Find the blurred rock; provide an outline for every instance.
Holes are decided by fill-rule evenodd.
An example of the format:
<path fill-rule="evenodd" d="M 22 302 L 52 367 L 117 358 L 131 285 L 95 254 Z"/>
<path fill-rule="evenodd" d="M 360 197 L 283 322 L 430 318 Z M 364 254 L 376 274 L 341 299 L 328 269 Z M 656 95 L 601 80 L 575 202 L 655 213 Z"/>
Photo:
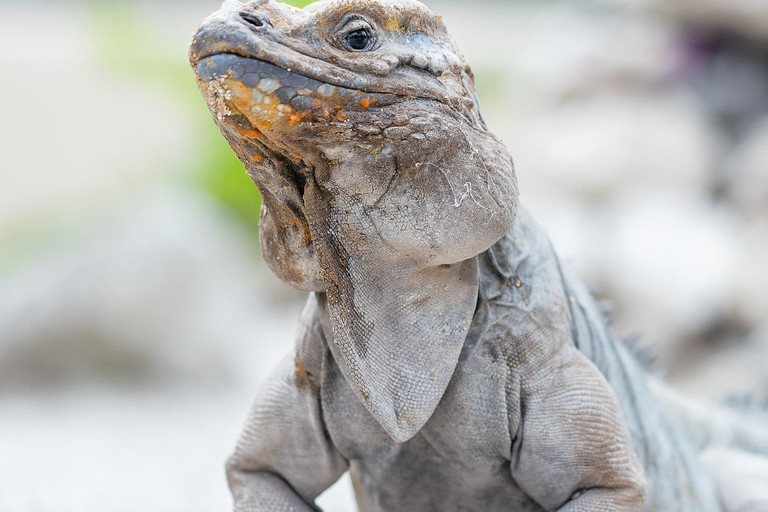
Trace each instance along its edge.
<path fill-rule="evenodd" d="M 676 363 L 686 344 L 697 340 L 717 322 L 732 312 L 738 272 L 741 263 L 737 235 L 732 218 L 712 209 L 706 201 L 693 195 L 672 191 L 662 193 L 650 188 L 637 187 L 633 192 L 616 193 L 610 203 L 579 208 L 567 203 L 559 215 L 547 217 L 556 247 L 564 257 L 572 259 L 582 277 L 599 295 L 610 300 L 616 333 L 623 337 L 641 334 L 643 344 L 651 346 L 658 355 L 660 365 L 665 368 Z"/>
<path fill-rule="evenodd" d="M 452 1 L 429 2 L 440 14 L 472 66 L 485 116 L 492 130 L 508 143 L 516 156 L 522 146 L 516 139 L 541 112 L 556 105 L 565 98 L 579 97 L 599 92 L 655 87 L 668 76 L 674 63 L 672 48 L 675 42 L 675 28 L 665 21 L 629 13 L 594 9 L 579 2 L 498 2 L 474 5 L 470 10 L 464 3 Z M 478 33 L 476 27 L 483 27 L 482 35 Z"/>
<path fill-rule="evenodd" d="M 601 94 L 566 102 L 542 112 L 518 138 L 517 162 L 524 162 L 526 166 L 521 172 L 546 185 L 547 194 L 554 187 L 589 201 L 603 201 L 622 190 L 640 187 L 654 188 L 659 191 L 680 190 L 706 197 L 712 162 L 718 153 L 719 140 L 693 98 L 682 93 L 669 92 L 660 94 L 627 92 L 622 94 Z"/>
<path fill-rule="evenodd" d="M 264 355 L 290 351 L 301 294 L 287 295 L 278 291 L 288 287 L 269 284 L 275 281 L 264 265 L 259 265 L 252 235 L 248 236 L 210 201 L 193 194 L 165 190 L 129 200 L 116 213 L 108 216 L 84 241 L 37 257 L 0 281 L 0 384 L 2 388 L 45 385 L 56 386 L 94 381 L 101 382 L 166 384 L 200 382 L 230 382 L 241 378 L 251 382 L 262 377 Z"/>
<path fill-rule="evenodd" d="M 738 239 L 732 218 L 713 209 L 704 201 L 678 194 L 656 194 L 651 196 L 635 191 L 616 201 L 618 206 L 610 225 L 608 239 L 610 243 L 603 252 L 604 273 L 596 278 L 602 292 L 615 299 L 619 305 L 616 328 L 622 333 L 641 332 L 648 344 L 657 347 L 663 363 L 670 364 L 684 347 L 684 343 L 697 340 L 717 322 L 729 313 L 733 299 L 735 278 L 740 262 Z"/>
<path fill-rule="evenodd" d="M 768 116 L 764 116 L 734 150 L 730 159 L 731 174 L 730 172 L 729 196 L 734 205 L 746 218 L 751 220 L 768 219 Z"/>
<path fill-rule="evenodd" d="M 647 10 L 667 16 L 674 17 L 683 23 L 735 31 L 759 39 L 768 40 L 768 4 L 763 0 L 600 0 L 604 3 L 617 4 L 643 10 Z"/>
<path fill-rule="evenodd" d="M 714 33 L 698 27 L 680 30 L 677 47 L 678 59 L 673 78 L 696 93 L 704 110 L 728 136 L 731 144 L 737 143 L 753 126 L 756 121 L 768 111 L 768 45 L 726 33 Z"/>
<path fill-rule="evenodd" d="M 6 99 L 0 119 L 0 181 L 0 231 L 7 231 L 20 223 L 109 195 L 191 167 L 189 161 L 194 155 L 195 136 L 190 114 L 170 95 L 164 96 L 147 84 L 138 83 L 98 65 L 98 53 L 87 18 L 75 3 L 63 2 L 29 3 L 0 1 L 0 18 L 4 21 L 0 35 L 0 63 L 7 79 L 0 81 L 0 96 Z"/>
<path fill-rule="evenodd" d="M 749 326 L 756 326 L 768 320 L 768 217 L 764 217 L 758 221 L 742 225 L 738 232 L 739 244 L 738 248 L 741 258 L 737 271 L 737 280 L 734 284 L 736 291 L 735 299 L 733 304 L 732 315 L 742 323 Z M 768 373 L 768 359 L 765 359 L 765 366 Z"/>
<path fill-rule="evenodd" d="M 723 342 L 696 347 L 684 354 L 686 364 L 677 366 L 673 372 L 669 374 L 669 380 L 678 388 L 691 395 L 713 400 L 719 400 L 729 396 L 743 396 L 752 397 L 759 401 L 768 396 L 768 370 L 765 365 L 768 360 L 768 322 L 764 322 L 751 332 L 745 340 L 733 339 Z"/>

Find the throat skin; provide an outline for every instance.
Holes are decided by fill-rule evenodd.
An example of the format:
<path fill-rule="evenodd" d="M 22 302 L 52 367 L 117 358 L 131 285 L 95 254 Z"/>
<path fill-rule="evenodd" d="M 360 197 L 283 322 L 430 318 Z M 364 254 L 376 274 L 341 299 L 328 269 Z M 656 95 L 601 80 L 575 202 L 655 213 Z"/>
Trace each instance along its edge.
<path fill-rule="evenodd" d="M 398 442 L 406 441 L 415 435 L 431 416 L 451 378 L 470 324 L 477 298 L 477 262 L 475 257 L 457 263 L 425 266 L 413 261 L 402 261 L 380 237 L 360 237 L 357 228 L 375 223 L 364 207 L 352 203 L 319 198 L 323 193 L 311 179 L 306 192 L 307 202 L 320 209 L 310 213 L 310 226 L 325 282 L 325 294 L 320 302 L 327 319 L 326 326 L 331 347 L 344 376 L 359 398 L 390 436 Z M 336 214 L 337 209 L 344 212 L 343 216 Z"/>

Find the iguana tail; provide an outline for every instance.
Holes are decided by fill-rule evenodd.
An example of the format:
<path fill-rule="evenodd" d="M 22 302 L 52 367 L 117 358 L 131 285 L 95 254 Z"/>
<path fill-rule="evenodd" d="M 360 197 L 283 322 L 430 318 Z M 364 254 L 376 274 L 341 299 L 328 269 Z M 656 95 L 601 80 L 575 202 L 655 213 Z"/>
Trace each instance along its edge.
<path fill-rule="evenodd" d="M 664 409 L 682 429 L 684 435 L 688 437 L 700 451 L 712 447 L 723 447 L 734 448 L 753 453 L 768 456 L 768 408 L 762 406 L 735 406 L 708 404 L 682 395 L 655 378 L 651 378 L 649 384 L 653 393 L 660 401 Z"/>

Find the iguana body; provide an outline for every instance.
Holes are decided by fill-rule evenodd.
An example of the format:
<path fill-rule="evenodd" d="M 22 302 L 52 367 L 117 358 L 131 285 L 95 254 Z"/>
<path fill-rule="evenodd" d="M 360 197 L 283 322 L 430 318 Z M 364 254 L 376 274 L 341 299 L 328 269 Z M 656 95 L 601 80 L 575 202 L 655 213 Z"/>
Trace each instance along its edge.
<path fill-rule="evenodd" d="M 243 4 L 230 0 L 198 29 L 189 55 L 201 88 L 220 128 L 261 190 L 265 202 L 260 227 L 263 252 L 272 270 L 287 283 L 313 293 L 301 318 L 295 349 L 263 387 L 227 471 L 238 511 L 314 510 L 314 498 L 350 469 L 361 511 L 640 511 L 768 511 L 768 499 L 751 487 L 768 486 L 768 461 L 747 451 L 768 454 L 768 420 L 719 416 L 678 399 L 650 377 L 610 335 L 592 298 L 559 262 L 546 238 L 524 210 L 518 211 L 514 170 L 504 147 L 486 128 L 477 105 L 471 72 L 437 16 L 415 0 L 319 2 L 303 11 L 267 0 Z M 729 447 L 715 452 L 704 451 L 714 445 Z"/>

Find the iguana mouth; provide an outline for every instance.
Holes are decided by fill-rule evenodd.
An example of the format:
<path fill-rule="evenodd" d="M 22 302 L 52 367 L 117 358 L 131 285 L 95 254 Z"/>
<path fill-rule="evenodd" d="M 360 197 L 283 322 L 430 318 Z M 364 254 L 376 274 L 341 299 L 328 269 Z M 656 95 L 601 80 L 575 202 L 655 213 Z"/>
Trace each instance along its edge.
<path fill-rule="evenodd" d="M 349 91 L 360 95 L 373 94 L 389 95 L 402 98 L 410 98 L 427 99 L 437 101 L 441 100 L 425 96 L 404 94 L 383 89 L 371 88 L 367 86 L 352 87 L 340 80 L 336 80 L 320 74 L 311 73 L 308 69 L 303 69 L 299 72 L 296 68 L 285 67 L 265 59 L 234 50 L 227 49 L 208 52 L 201 56 L 197 65 L 198 76 L 204 80 L 206 70 L 201 68 L 205 65 L 211 67 L 210 57 L 227 56 L 243 59 L 248 64 L 243 64 L 246 74 L 253 75 L 242 82 L 247 86 L 252 87 L 257 84 L 252 80 L 257 76 L 267 77 L 277 79 L 287 86 L 307 89 L 316 91 L 320 86 L 324 85 Z"/>
<path fill-rule="evenodd" d="M 197 76 L 204 84 L 219 80 L 226 80 L 225 100 L 228 105 L 234 107 L 249 119 L 254 126 L 258 128 L 282 119 L 288 122 L 290 126 L 305 119 L 318 121 L 338 116 L 341 110 L 364 110 L 374 106 L 380 107 L 394 104 L 405 99 L 402 95 L 380 91 L 368 91 L 349 88 L 334 81 L 320 80 L 261 59 L 228 51 L 215 51 L 202 57 L 196 65 Z"/>
<path fill-rule="evenodd" d="M 215 116 L 232 130 L 239 134 L 244 144 L 246 140 L 260 147 L 265 156 L 274 159 L 277 155 L 287 162 L 294 171 L 285 176 L 296 186 L 299 197 L 303 196 L 303 181 L 307 178 L 298 169 L 308 170 L 313 168 L 305 148 L 294 142 L 296 136 L 287 133 L 306 125 L 311 131 L 298 135 L 299 139 L 330 131 L 347 129 L 349 120 L 364 115 L 368 109 L 387 107 L 411 99 L 402 95 L 384 92 L 363 91 L 340 85 L 338 81 L 320 80 L 260 58 L 227 49 L 219 49 L 206 53 L 198 60 L 195 69 L 201 88 Z"/>

